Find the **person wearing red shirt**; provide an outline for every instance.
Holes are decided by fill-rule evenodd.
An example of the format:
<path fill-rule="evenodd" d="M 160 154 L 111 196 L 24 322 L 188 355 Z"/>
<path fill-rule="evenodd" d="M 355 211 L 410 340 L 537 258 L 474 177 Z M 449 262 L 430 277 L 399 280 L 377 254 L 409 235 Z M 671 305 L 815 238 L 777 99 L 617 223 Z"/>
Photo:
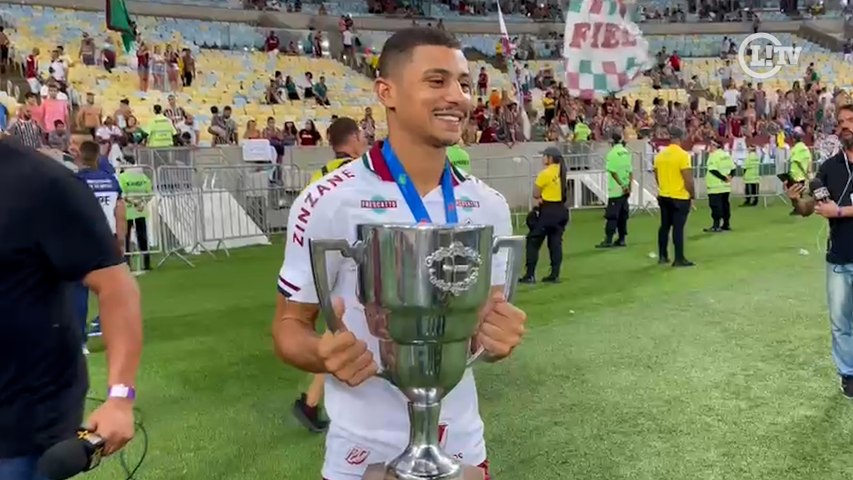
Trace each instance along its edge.
<path fill-rule="evenodd" d="M 280 44 L 280 40 L 273 31 L 271 31 L 265 41 L 264 48 L 265 52 L 269 52 L 278 51 Z"/>
<path fill-rule="evenodd" d="M 40 93 L 41 85 L 38 73 L 38 57 L 41 51 L 37 48 L 34 48 L 31 54 L 26 57 L 25 68 L 25 78 L 30 88 L 31 92 L 38 95 Z"/>
<path fill-rule="evenodd" d="M 677 52 L 678 51 L 673 51 L 672 55 L 670 56 L 669 61 L 671 66 L 675 72 L 680 72 L 681 70 L 681 60 Z"/>
<path fill-rule="evenodd" d="M 316 128 L 312 120 L 307 120 L 305 124 L 305 128 L 298 132 L 298 141 L 300 146 L 315 146 L 321 144 L 322 138 L 319 132 Z"/>

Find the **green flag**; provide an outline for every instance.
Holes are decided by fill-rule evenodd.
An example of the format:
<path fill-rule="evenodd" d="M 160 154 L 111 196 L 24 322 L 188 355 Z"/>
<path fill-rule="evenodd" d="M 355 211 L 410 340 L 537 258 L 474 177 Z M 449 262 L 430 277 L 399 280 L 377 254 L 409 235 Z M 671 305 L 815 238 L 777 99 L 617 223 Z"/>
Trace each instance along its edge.
<path fill-rule="evenodd" d="M 129 52 L 135 40 L 134 26 L 131 19 L 124 0 L 106 0 L 105 10 L 106 22 L 106 26 L 108 30 L 116 31 L 121 33 L 124 51 Z"/>

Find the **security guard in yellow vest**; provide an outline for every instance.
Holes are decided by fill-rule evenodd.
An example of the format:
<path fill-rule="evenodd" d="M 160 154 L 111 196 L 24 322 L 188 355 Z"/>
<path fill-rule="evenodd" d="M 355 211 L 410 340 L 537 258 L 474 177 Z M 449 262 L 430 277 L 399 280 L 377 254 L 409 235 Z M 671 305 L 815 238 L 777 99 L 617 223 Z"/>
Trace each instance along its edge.
<path fill-rule="evenodd" d="M 313 173 L 309 184 L 313 183 L 341 167 L 362 156 L 368 149 L 367 142 L 358 125 L 353 119 L 346 117 L 340 117 L 331 124 L 327 131 L 327 136 L 336 158 L 328 162 L 320 169 Z M 293 415 L 308 429 L 313 432 L 318 433 L 325 431 L 328 427 L 328 422 L 320 417 L 320 402 L 323 396 L 324 384 L 324 375 L 315 375 L 309 388 L 293 404 Z"/>
<path fill-rule="evenodd" d="M 794 145 L 790 151 L 789 172 L 790 184 L 785 186 L 789 188 L 794 184 L 805 185 L 811 175 L 811 169 L 813 158 L 810 150 L 803 141 L 804 133 L 802 127 L 796 127 L 792 135 L 795 141 Z M 791 201 L 794 208 L 789 215 L 799 215 L 796 210 L 796 202 Z"/>
<path fill-rule="evenodd" d="M 743 165 L 743 179 L 745 186 L 745 200 L 742 206 L 757 206 L 759 198 L 760 170 L 761 162 L 756 146 L 750 146 L 749 151 Z"/>
<path fill-rule="evenodd" d="M 730 205 L 731 183 L 736 167 L 730 155 L 724 150 L 716 139 L 711 139 L 711 150 L 707 160 L 706 188 L 708 194 L 713 223 L 712 227 L 704 229 L 705 232 L 714 233 L 731 230 L 730 223 Z"/>

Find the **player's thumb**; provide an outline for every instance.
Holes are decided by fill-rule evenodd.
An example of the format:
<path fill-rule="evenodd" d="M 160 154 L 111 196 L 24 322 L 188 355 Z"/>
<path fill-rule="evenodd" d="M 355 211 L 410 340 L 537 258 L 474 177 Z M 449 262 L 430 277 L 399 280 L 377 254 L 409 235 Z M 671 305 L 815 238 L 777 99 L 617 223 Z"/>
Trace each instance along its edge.
<path fill-rule="evenodd" d="M 491 302 L 496 304 L 499 303 L 503 303 L 507 301 L 506 297 L 503 292 L 499 290 L 492 293 L 490 300 Z"/>

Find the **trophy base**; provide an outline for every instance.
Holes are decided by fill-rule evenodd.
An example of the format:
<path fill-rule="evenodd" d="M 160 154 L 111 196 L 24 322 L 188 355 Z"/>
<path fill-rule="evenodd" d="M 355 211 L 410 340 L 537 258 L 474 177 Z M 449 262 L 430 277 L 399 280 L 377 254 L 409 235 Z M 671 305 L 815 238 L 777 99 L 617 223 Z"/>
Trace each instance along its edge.
<path fill-rule="evenodd" d="M 369 466 L 361 480 L 398 480 L 398 478 L 394 472 L 386 468 L 385 464 L 374 464 Z M 458 480 L 485 480 L 485 475 L 483 471 L 476 467 L 464 465 L 462 475 Z"/>

